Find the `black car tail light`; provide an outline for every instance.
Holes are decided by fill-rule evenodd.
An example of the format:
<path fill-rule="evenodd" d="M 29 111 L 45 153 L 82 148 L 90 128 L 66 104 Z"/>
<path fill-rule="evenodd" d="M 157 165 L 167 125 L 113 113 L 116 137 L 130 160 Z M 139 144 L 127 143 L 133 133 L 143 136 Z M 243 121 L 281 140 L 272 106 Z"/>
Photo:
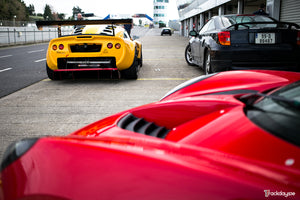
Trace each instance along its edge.
<path fill-rule="evenodd" d="M 219 32 L 218 35 L 219 43 L 222 45 L 231 45 L 230 36 L 230 32 L 228 31 L 222 31 L 224 32 Z"/>

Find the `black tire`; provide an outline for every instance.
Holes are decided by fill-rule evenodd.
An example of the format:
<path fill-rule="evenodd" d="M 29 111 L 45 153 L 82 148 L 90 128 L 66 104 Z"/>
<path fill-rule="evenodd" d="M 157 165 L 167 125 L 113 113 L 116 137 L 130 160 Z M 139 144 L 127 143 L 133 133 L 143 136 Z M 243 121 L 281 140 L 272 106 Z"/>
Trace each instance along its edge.
<path fill-rule="evenodd" d="M 54 80 L 58 80 L 59 78 L 59 74 L 56 72 L 55 72 L 49 68 L 47 64 L 46 63 L 46 68 L 47 74 L 49 78 L 49 79 Z"/>
<path fill-rule="evenodd" d="M 193 64 L 193 59 L 191 55 L 191 49 L 190 44 L 188 45 L 187 46 L 185 50 L 185 59 L 188 65 L 193 66 L 195 66 L 194 62 Z"/>
<path fill-rule="evenodd" d="M 122 78 L 127 79 L 137 79 L 138 76 L 139 62 L 137 58 L 137 53 L 135 53 L 135 55 L 133 63 L 129 68 L 124 70 L 120 71 L 121 75 Z"/>
<path fill-rule="evenodd" d="M 204 74 L 210 74 L 214 71 L 212 71 L 211 63 L 210 52 L 211 51 L 207 50 L 205 52 L 204 62 L 203 66 Z"/>
<path fill-rule="evenodd" d="M 139 67 L 142 67 L 143 65 L 143 61 L 142 48 L 141 51 L 141 56 L 138 60 L 139 64 Z"/>

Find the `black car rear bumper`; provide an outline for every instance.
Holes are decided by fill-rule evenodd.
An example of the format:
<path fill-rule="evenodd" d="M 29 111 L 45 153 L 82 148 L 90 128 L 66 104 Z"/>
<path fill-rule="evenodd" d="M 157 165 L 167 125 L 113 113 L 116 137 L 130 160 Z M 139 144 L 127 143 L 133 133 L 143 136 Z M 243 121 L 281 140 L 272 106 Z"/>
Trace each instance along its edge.
<path fill-rule="evenodd" d="M 216 71 L 222 71 L 236 69 L 268 69 L 294 71 L 300 71 L 300 47 L 291 48 L 291 47 L 287 45 L 261 46 L 256 45 L 249 48 L 248 44 L 246 48 L 238 46 L 220 47 L 220 49 L 211 52 L 211 67 Z"/>

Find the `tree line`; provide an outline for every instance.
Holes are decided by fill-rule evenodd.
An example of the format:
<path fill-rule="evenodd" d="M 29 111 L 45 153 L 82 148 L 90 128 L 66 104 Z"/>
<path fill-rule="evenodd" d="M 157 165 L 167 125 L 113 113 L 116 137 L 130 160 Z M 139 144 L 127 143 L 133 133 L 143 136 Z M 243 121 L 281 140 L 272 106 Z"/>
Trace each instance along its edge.
<path fill-rule="evenodd" d="M 3 20 L 12 20 L 14 19 L 20 21 L 24 21 L 29 19 L 29 14 L 26 9 L 26 6 L 24 2 L 20 0 L 0 0 L 0 19 Z"/>
<path fill-rule="evenodd" d="M 28 6 L 21 0 L 0 0 L 0 20 L 9 20 L 24 21 L 35 20 L 33 21 L 40 20 L 65 20 L 66 17 L 64 13 L 60 13 L 53 11 L 53 10 L 50 5 L 46 4 L 44 8 L 44 13 L 36 13 L 35 10 L 33 3 Z M 82 9 L 77 6 L 78 7 L 73 7 L 72 10 L 73 15 L 72 16 L 67 19 L 69 20 L 73 20 L 75 16 L 79 13 L 83 13 Z"/>

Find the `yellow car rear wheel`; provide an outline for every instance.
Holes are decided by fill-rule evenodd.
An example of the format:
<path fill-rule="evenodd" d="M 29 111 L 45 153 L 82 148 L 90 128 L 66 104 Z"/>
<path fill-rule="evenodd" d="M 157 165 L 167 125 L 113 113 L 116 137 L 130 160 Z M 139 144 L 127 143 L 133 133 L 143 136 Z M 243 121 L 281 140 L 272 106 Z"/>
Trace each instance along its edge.
<path fill-rule="evenodd" d="M 46 68 L 47 74 L 49 78 L 49 79 L 54 80 L 58 80 L 59 79 L 59 75 L 58 72 L 55 72 L 49 68 L 47 64 L 46 63 Z"/>
<path fill-rule="evenodd" d="M 139 59 L 138 58 L 139 63 L 139 67 L 142 67 L 143 65 L 143 57 L 142 52 L 141 50 L 141 55 Z"/>
<path fill-rule="evenodd" d="M 124 70 L 120 71 L 121 75 L 122 78 L 127 79 L 137 79 L 138 75 L 139 64 L 140 62 L 137 57 L 137 51 L 136 51 L 133 63 L 129 68 Z"/>

